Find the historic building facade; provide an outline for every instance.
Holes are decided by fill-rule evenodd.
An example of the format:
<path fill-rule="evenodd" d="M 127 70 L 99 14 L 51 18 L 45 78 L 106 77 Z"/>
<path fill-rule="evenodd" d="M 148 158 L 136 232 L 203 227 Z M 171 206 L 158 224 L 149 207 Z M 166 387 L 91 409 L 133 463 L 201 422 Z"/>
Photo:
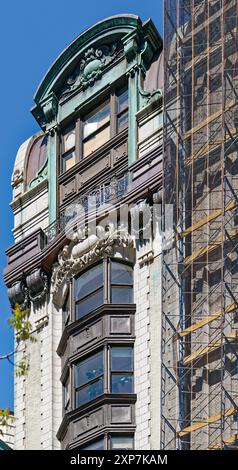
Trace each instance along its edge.
<path fill-rule="evenodd" d="M 162 179 L 162 40 L 151 20 L 144 22 L 134 15 L 124 15 L 109 18 L 91 27 L 74 40 L 56 60 L 38 87 L 32 112 L 41 130 L 21 145 L 17 154 L 12 179 L 15 244 L 7 250 L 8 262 L 4 274 L 11 304 L 29 308 L 29 317 L 36 342 L 27 342 L 18 348 L 17 360 L 26 357 L 29 362 L 28 375 L 15 378 L 15 449 L 155 449 L 160 447 L 160 368 L 161 346 L 160 301 L 161 253 L 158 211 L 153 208 L 160 203 Z"/>

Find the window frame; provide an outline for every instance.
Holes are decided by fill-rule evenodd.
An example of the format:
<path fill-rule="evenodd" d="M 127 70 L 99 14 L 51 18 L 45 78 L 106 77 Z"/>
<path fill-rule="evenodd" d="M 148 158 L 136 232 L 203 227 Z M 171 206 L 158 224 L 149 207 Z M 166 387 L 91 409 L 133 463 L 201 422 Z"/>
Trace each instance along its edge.
<path fill-rule="evenodd" d="M 115 344 L 111 345 L 110 343 L 109 348 L 109 375 L 110 373 L 109 382 L 109 387 L 110 393 L 115 394 L 120 394 L 124 392 L 121 392 L 116 392 L 112 390 L 112 377 L 115 376 L 124 375 L 130 377 L 132 377 L 132 391 L 130 392 L 126 392 L 124 393 L 129 393 L 133 394 L 134 392 L 134 373 L 135 369 L 134 362 L 134 345 L 130 344 L 131 345 L 123 344 Z M 132 358 L 131 356 L 132 362 L 132 371 L 120 369 L 122 370 L 114 370 L 112 367 L 112 358 L 113 358 L 112 354 L 113 348 L 119 348 L 123 349 L 130 348 L 132 351 Z"/>
<path fill-rule="evenodd" d="M 104 395 L 104 394 L 117 395 L 119 396 L 125 394 L 123 393 L 133 395 L 134 393 L 134 375 L 135 371 L 134 356 L 134 342 L 119 343 L 119 342 L 114 343 L 109 341 L 108 343 L 100 348 L 94 350 L 89 353 L 91 354 L 85 354 L 74 362 L 72 366 L 72 376 L 73 385 L 72 389 L 73 395 L 72 403 L 74 404 L 74 409 L 78 409 L 90 403 L 95 399 Z M 132 351 L 132 371 L 124 371 L 125 374 L 132 376 L 132 392 L 113 392 L 111 385 L 111 377 L 113 373 L 111 365 L 112 353 L 112 348 L 130 348 Z M 76 386 L 76 375 L 77 365 L 86 361 L 100 353 L 102 353 L 103 363 L 103 373 L 92 379 L 87 382 Z M 90 384 L 95 382 L 102 377 L 103 379 L 103 392 L 99 395 L 92 399 L 78 406 L 77 405 L 77 392 L 84 388 Z M 117 371 L 115 372 L 122 375 L 123 371 Z"/>
<path fill-rule="evenodd" d="M 87 269 L 81 272 L 78 276 L 74 277 L 73 281 L 73 285 L 74 313 L 74 317 L 75 321 L 82 319 L 86 317 L 92 312 L 98 308 L 100 307 L 98 306 L 96 307 L 86 314 L 81 317 L 81 316 L 77 317 L 77 305 L 78 305 L 93 296 L 102 289 L 103 297 L 103 301 L 102 306 L 104 302 L 105 304 L 105 259 L 103 259 L 98 262 L 93 264 Z M 101 266 L 100 265 L 102 266 L 102 270 L 103 278 L 102 286 L 98 287 L 94 290 L 91 291 L 79 299 L 76 299 L 76 283 L 77 279 L 81 277 L 83 274 L 97 266 Z"/>
<path fill-rule="evenodd" d="M 70 292 L 68 292 L 63 304 L 62 311 L 63 328 L 64 328 L 70 323 L 71 313 L 71 307 L 70 296 Z"/>
<path fill-rule="evenodd" d="M 63 412 L 64 414 L 71 410 L 70 406 L 71 404 L 71 388 L 70 383 L 71 385 L 70 377 L 70 373 L 68 373 L 67 377 L 63 384 Z M 67 399 L 66 401 L 66 397 L 67 395 Z"/>
<path fill-rule="evenodd" d="M 98 350 L 93 352 L 85 357 L 83 357 L 76 362 L 73 367 L 73 383 L 74 407 L 76 409 L 80 408 L 85 405 L 86 405 L 92 401 L 105 393 L 105 381 L 106 373 L 105 356 L 104 349 L 100 349 Z M 81 364 L 86 361 L 93 357 L 94 357 L 100 354 L 101 352 L 102 354 L 102 358 L 103 370 L 102 374 L 99 375 L 88 381 L 83 383 L 83 384 L 76 386 L 76 375 L 77 365 Z M 102 378 L 103 388 L 102 394 L 98 395 L 94 398 L 93 399 L 81 404 L 82 405 L 77 406 L 77 393 L 81 390 L 88 386 L 93 384 L 98 381 Z"/>
<path fill-rule="evenodd" d="M 97 103 L 96 108 L 97 108 L 109 99 L 109 107 L 110 111 L 109 118 L 109 124 L 105 123 L 98 129 L 85 138 L 83 136 L 83 129 L 85 117 L 91 113 L 95 107 L 92 104 L 84 109 L 83 107 L 73 120 L 69 121 L 62 127 L 59 138 L 59 148 L 60 162 L 59 167 L 60 171 L 60 175 L 64 174 L 71 170 L 77 163 L 87 160 L 89 158 L 102 147 L 112 138 L 124 131 L 125 131 L 126 127 L 120 131 L 118 131 L 118 120 L 121 115 L 128 111 L 129 107 L 127 103 L 127 108 L 120 112 L 117 109 L 117 94 L 120 90 L 127 89 L 128 91 L 128 80 L 119 81 L 115 84 L 102 96 L 95 97 L 94 103 Z M 102 129 L 107 127 L 108 124 L 110 129 L 109 133 L 110 137 L 106 142 L 97 148 L 91 153 L 85 157 L 83 155 L 83 141 L 88 139 L 102 130 Z M 63 137 L 67 130 L 71 128 L 71 127 L 75 129 L 75 147 L 74 147 L 66 152 L 64 150 L 64 142 Z M 63 158 L 72 152 L 73 148 L 75 152 L 75 164 L 67 170 L 64 169 L 64 162 Z"/>

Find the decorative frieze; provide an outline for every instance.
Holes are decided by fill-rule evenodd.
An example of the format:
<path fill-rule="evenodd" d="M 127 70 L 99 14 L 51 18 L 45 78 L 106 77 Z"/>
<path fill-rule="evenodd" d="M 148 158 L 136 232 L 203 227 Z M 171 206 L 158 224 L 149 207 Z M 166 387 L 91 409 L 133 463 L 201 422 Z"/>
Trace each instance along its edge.
<path fill-rule="evenodd" d="M 105 68 L 114 61 L 119 54 L 120 50 L 120 44 L 118 42 L 106 45 L 102 45 L 96 48 L 94 47 L 87 49 L 74 71 L 67 79 L 61 95 L 63 97 L 68 94 L 80 87 L 84 90 L 88 87 L 94 85 L 95 82 L 100 79 Z"/>

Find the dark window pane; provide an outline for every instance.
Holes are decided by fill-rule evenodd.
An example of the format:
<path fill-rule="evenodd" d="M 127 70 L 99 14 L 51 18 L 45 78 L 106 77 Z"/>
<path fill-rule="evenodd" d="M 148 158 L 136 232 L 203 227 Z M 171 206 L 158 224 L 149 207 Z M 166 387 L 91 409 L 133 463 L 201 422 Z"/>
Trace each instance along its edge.
<path fill-rule="evenodd" d="M 76 161 L 75 151 L 73 151 L 66 155 L 65 155 L 62 157 L 63 161 L 63 171 L 67 171 L 68 170 L 75 165 Z"/>
<path fill-rule="evenodd" d="M 63 387 L 64 404 L 64 408 L 66 412 L 69 408 L 70 399 L 69 384 L 69 378 L 68 378 L 66 383 Z"/>
<path fill-rule="evenodd" d="M 111 262 L 111 283 L 114 284 L 127 284 L 132 285 L 133 283 L 133 271 L 131 267 L 125 264 L 115 262 Z"/>
<path fill-rule="evenodd" d="M 126 109 L 128 108 L 128 90 L 127 88 L 123 88 L 117 92 L 117 101 L 118 113 L 120 113 Z"/>
<path fill-rule="evenodd" d="M 104 438 L 100 439 L 96 441 L 81 448 L 81 450 L 104 450 L 104 439 L 102 439 Z"/>
<path fill-rule="evenodd" d="M 76 392 L 76 406 L 78 407 L 90 401 L 103 394 L 103 378 L 101 378 L 95 382 L 84 387 Z"/>
<path fill-rule="evenodd" d="M 79 300 L 83 298 L 85 296 L 94 291 L 100 287 L 103 286 L 103 267 L 102 263 L 93 267 L 84 273 L 76 279 L 75 280 L 75 300 Z"/>
<path fill-rule="evenodd" d="M 75 372 L 75 381 L 76 387 L 78 387 L 90 381 L 103 374 L 103 353 L 102 351 L 97 354 L 87 359 L 76 365 Z"/>
<path fill-rule="evenodd" d="M 118 116 L 118 132 L 119 132 L 126 128 L 128 124 L 128 112 L 123 113 L 119 118 Z"/>
<path fill-rule="evenodd" d="M 114 450 L 112 449 L 122 450 L 133 449 L 133 437 L 131 436 L 111 436 L 111 449 Z"/>
<path fill-rule="evenodd" d="M 77 319 L 81 318 L 97 308 L 103 304 L 103 289 L 99 289 L 99 290 L 92 294 L 90 296 L 76 304 L 76 319 Z"/>
<path fill-rule="evenodd" d="M 128 374 L 116 374 L 112 373 L 111 376 L 111 392 L 114 393 L 132 393 L 133 391 L 133 376 Z"/>
<path fill-rule="evenodd" d="M 63 306 L 62 312 L 63 314 L 63 321 L 64 325 L 67 325 L 69 321 L 70 316 L 69 301 L 69 296 L 68 296 Z"/>
<path fill-rule="evenodd" d="M 112 347 L 111 352 L 111 367 L 112 371 L 133 371 L 133 348 L 131 347 Z"/>
<path fill-rule="evenodd" d="M 112 287 L 111 291 L 112 291 L 111 299 L 111 303 L 118 304 L 129 304 L 133 302 L 133 289 L 130 287 Z"/>

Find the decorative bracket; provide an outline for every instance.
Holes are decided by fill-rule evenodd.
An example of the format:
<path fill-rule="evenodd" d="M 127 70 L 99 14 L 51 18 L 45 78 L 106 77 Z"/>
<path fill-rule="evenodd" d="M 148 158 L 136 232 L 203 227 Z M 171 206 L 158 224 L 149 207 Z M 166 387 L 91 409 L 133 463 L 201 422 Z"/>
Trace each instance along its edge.
<path fill-rule="evenodd" d="M 48 277 L 46 273 L 41 269 L 35 269 L 31 274 L 26 277 L 26 284 L 28 289 L 29 295 L 30 300 L 33 302 L 40 302 L 44 300 L 46 296 L 48 288 Z"/>

